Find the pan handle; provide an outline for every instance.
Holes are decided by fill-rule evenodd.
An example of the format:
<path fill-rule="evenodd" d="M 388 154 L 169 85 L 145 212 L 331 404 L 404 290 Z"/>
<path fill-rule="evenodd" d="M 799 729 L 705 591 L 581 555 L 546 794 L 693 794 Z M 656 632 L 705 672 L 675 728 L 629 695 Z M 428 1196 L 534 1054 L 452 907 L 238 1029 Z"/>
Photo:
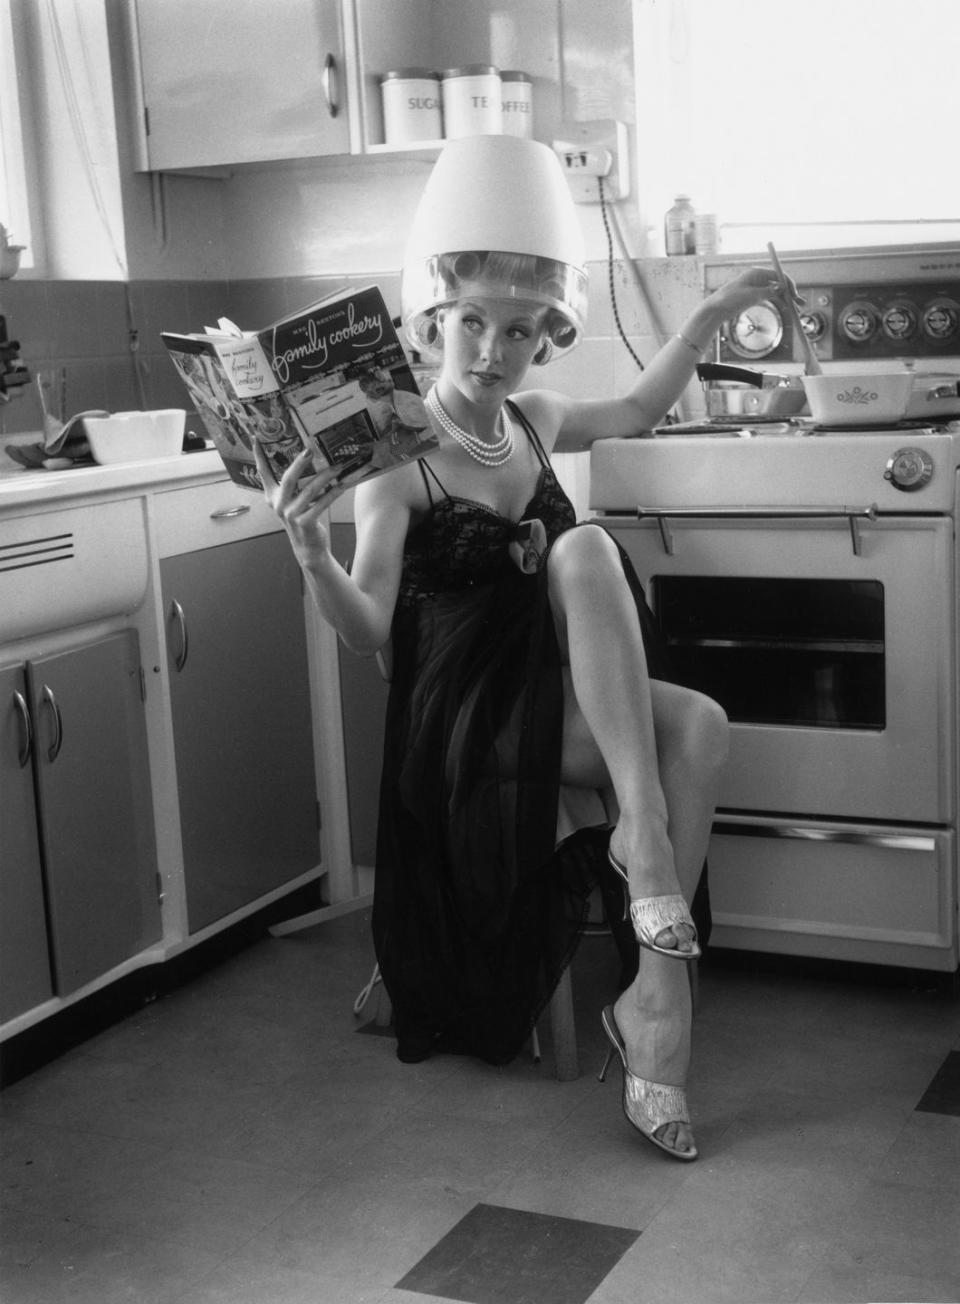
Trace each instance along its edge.
<path fill-rule="evenodd" d="M 697 364 L 696 371 L 698 379 L 703 382 L 714 381 L 732 381 L 746 384 L 762 389 L 764 382 L 764 374 L 733 365 L 718 363 L 705 362 Z"/>

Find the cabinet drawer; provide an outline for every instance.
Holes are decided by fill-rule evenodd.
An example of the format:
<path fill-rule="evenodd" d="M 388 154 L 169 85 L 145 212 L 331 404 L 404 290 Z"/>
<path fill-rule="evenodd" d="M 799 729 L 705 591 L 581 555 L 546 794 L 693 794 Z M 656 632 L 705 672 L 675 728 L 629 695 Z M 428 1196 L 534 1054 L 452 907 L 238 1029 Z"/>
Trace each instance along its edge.
<path fill-rule="evenodd" d="M 150 500 L 155 524 L 159 557 L 174 556 L 243 539 L 276 532 L 282 529 L 280 521 L 260 494 L 243 488 L 229 479 L 213 483 L 159 493 Z"/>
<path fill-rule="evenodd" d="M 954 918 L 956 909 L 953 835 L 950 830 L 794 821 L 784 824 L 774 818 L 721 814 L 715 823 L 709 849 L 710 893 L 714 927 L 711 944 L 745 949 L 927 968 L 955 968 Z"/>
<path fill-rule="evenodd" d="M 143 601 L 148 579 L 148 559 L 142 500 L 132 499 L 97 503 L 61 511 L 37 512 L 0 521 L 0 644 L 135 611 Z"/>

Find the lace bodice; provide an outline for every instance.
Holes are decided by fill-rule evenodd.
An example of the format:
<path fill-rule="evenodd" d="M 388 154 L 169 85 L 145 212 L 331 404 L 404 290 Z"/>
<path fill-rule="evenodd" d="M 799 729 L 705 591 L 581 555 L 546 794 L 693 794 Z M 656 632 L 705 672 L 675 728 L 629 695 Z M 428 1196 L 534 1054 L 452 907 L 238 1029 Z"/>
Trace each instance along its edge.
<path fill-rule="evenodd" d="M 509 555 L 509 547 L 517 536 L 517 525 L 487 505 L 443 493 L 433 504 L 429 513 L 414 526 L 406 540 L 401 583 L 398 602 L 401 607 L 411 607 L 446 593 L 494 583 L 504 574 L 516 573 L 516 568 Z M 524 520 L 539 518 L 544 525 L 548 543 L 575 523 L 575 511 L 549 464 L 543 464 L 533 496 L 522 515 Z"/>

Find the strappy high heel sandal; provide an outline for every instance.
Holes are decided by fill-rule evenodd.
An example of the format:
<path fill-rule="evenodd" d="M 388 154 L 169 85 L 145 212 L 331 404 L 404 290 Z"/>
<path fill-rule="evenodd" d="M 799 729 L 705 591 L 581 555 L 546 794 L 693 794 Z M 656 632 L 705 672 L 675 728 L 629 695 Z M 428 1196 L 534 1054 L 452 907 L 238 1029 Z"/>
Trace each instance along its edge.
<path fill-rule="evenodd" d="M 669 1146 L 655 1134 L 669 1123 L 690 1123 L 684 1088 L 650 1081 L 633 1074 L 628 1068 L 625 1045 L 616 1023 L 612 1006 L 606 1006 L 602 1013 L 603 1028 L 611 1044 L 598 1077 L 598 1081 L 604 1081 L 614 1053 L 619 1055 L 622 1068 L 622 1106 L 626 1119 L 643 1137 L 669 1156 L 686 1163 L 697 1158 L 698 1152 L 695 1146 L 685 1151 Z"/>
<path fill-rule="evenodd" d="M 637 940 L 640 945 L 658 954 L 688 962 L 700 957 L 701 953 L 697 931 L 686 902 L 681 894 L 669 894 L 630 900 L 627 870 L 608 848 L 608 859 L 611 866 L 623 881 L 625 888 L 625 914 L 629 914 Z M 656 939 L 661 933 L 681 923 L 692 928 L 693 935 L 689 949 L 681 949 L 679 945 L 673 948 L 658 945 Z"/>

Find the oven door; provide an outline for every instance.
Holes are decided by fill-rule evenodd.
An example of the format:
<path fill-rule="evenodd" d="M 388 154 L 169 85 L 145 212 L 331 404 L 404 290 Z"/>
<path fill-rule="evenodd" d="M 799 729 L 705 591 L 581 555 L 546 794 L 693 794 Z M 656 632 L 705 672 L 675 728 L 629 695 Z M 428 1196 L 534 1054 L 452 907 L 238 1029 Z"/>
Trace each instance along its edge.
<path fill-rule="evenodd" d="M 944 517 L 878 517 L 784 511 L 732 512 L 652 513 L 649 519 L 606 518 L 602 521 L 630 555 L 645 587 L 670 653 L 676 678 L 721 702 L 731 721 L 731 752 L 719 804 L 724 809 L 894 822 L 944 824 L 954 818 L 956 760 L 951 739 L 956 717 L 952 612 L 955 599 L 951 521 Z"/>

